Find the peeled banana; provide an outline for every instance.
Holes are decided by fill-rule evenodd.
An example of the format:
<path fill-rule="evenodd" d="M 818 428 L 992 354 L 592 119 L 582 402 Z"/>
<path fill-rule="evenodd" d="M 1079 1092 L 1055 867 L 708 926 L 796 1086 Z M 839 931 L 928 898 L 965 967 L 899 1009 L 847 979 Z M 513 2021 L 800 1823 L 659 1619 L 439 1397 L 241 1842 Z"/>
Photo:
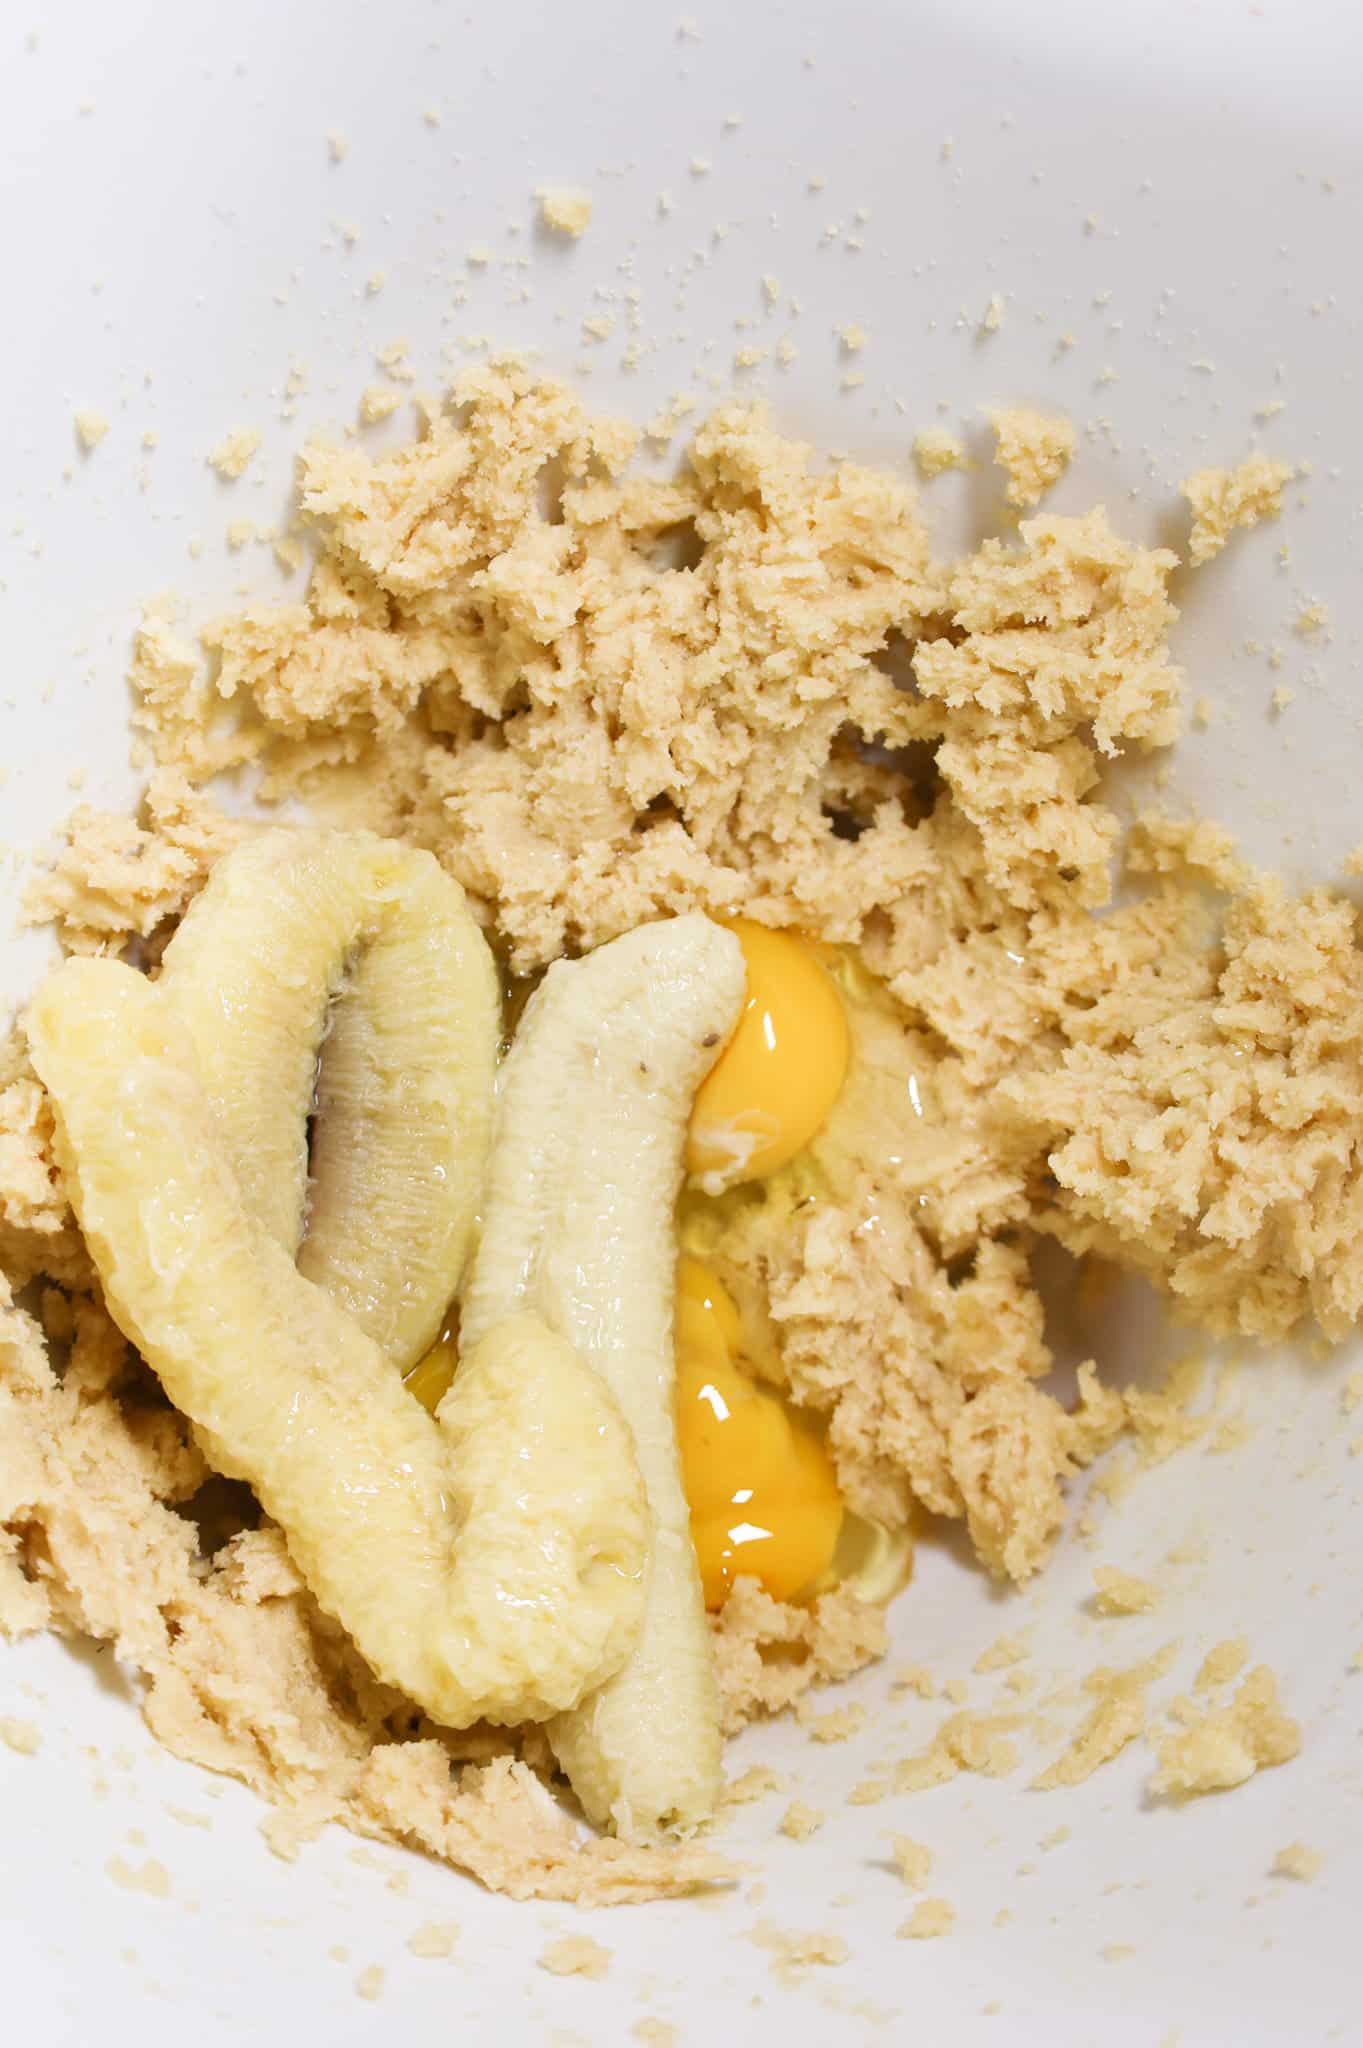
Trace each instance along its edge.
<path fill-rule="evenodd" d="M 40 986 L 26 1018 L 32 1060 L 53 1101 L 58 1155 L 111 1311 L 192 1423 L 218 1470 L 250 1480 L 323 1608 L 345 1627 L 374 1669 L 446 1725 L 535 1720 L 561 1713 L 621 1666 L 641 1627 L 650 1519 L 627 1426 L 608 1390 L 565 1340 L 532 1314 L 486 1317 L 433 1421 L 412 1398 L 378 1345 L 332 1297 L 300 1274 L 280 1236 L 282 1205 L 263 1221 L 227 1153 L 185 1021 L 160 988 L 114 960 L 70 959 Z M 664 1338 L 655 1316 L 639 1364 L 649 1371 Z M 660 1188 L 674 1172 L 670 1110 Z M 717 1009 L 695 989 L 686 1020 Z M 678 1065 L 670 1039 L 659 1050 Z"/>
<path fill-rule="evenodd" d="M 186 1024 L 247 1205 L 274 1238 L 404 1371 L 436 1337 L 468 1255 L 488 1145 L 499 1030 L 499 995 L 492 957 L 457 884 L 428 853 L 362 833 L 281 829 L 260 833 L 221 858 L 166 949 L 157 988 Z M 315 1108 L 310 1179 L 307 1127 Z"/>
<path fill-rule="evenodd" d="M 616 1397 L 632 1433 L 652 1516 L 653 1546 L 641 1635 L 627 1663 L 598 1692 L 549 1724 L 550 1739 L 590 1819 L 639 1838 L 694 1827 L 712 1813 L 719 1785 L 721 1740 L 711 1651 L 677 1450 L 672 1326 L 676 1251 L 674 1215 L 693 1094 L 737 1019 L 746 988 L 743 956 L 736 936 L 699 914 L 640 927 L 581 960 L 552 965 L 529 1003 L 503 1066 L 482 1233 L 462 1304 L 462 1329 L 474 1341 L 517 1310 L 531 1310 L 570 1342 Z"/>

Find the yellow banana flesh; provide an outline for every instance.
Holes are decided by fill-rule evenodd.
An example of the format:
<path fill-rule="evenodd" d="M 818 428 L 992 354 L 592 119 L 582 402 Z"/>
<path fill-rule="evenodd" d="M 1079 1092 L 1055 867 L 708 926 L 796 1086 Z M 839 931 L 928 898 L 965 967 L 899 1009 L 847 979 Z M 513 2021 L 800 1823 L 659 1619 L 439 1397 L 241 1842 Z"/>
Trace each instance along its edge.
<path fill-rule="evenodd" d="M 157 987 L 188 1027 L 211 1100 L 249 1208 L 279 1245 L 405 1370 L 436 1337 L 470 1249 L 489 1136 L 499 1029 L 499 997 L 492 957 L 457 885 L 429 854 L 364 833 L 277 829 L 253 837 L 220 860 L 167 948 Z M 308 1121 L 315 1114 L 309 1181 Z"/>
<path fill-rule="evenodd" d="M 742 952 L 734 935 L 699 914 L 643 926 L 581 960 L 553 965 L 527 1006 L 502 1073 L 482 1232 L 460 1311 L 465 1338 L 476 1338 L 508 1314 L 529 1309 L 568 1340 L 614 1394 L 629 1425 L 648 1495 L 654 1535 L 646 1607 L 638 1644 L 620 1671 L 589 1699 L 550 1723 L 550 1739 L 589 1818 L 637 1838 L 694 1828 L 713 1811 L 719 1785 L 721 1740 L 711 1648 L 677 1451 L 672 1320 L 676 1261 L 675 1218 L 687 1124 L 696 1089 L 737 1017 L 746 986 Z"/>
<path fill-rule="evenodd" d="M 38 989 L 27 1018 L 31 1057 L 53 1101 L 59 1157 L 112 1313 L 193 1424 L 217 1469 L 251 1482 L 323 1608 L 345 1627 L 375 1671 L 448 1726 L 542 1719 L 569 1708 L 621 1666 L 639 1630 L 650 1537 L 647 1509 L 627 1427 L 613 1398 L 565 1340 L 530 1314 L 498 1318 L 471 1348 L 433 1421 L 410 1395 L 377 1342 L 328 1293 L 300 1274 L 282 1238 L 283 1204 L 265 1221 L 239 1179 L 199 1069 L 192 1031 L 161 989 L 115 960 L 70 959 Z"/>

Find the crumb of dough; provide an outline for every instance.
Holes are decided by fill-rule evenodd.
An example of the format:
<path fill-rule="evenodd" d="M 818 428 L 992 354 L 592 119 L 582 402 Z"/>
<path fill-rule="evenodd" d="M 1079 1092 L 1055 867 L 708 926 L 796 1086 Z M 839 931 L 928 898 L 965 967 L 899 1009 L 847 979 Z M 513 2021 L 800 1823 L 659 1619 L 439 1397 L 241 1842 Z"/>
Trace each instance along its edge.
<path fill-rule="evenodd" d="M 148 939 L 157 927 L 178 918 L 218 857 L 241 839 L 246 828 L 221 812 L 172 769 L 155 773 L 143 801 L 144 824 L 123 814 L 81 807 L 66 820 L 61 843 L 28 884 L 24 905 L 27 921 L 52 923 L 68 951 L 81 953 L 120 952 L 129 935 Z"/>
<path fill-rule="evenodd" d="M 675 437 L 684 419 L 697 408 L 697 400 L 692 394 L 679 391 L 673 394 L 667 406 L 651 417 L 644 430 L 645 439 L 651 442 L 665 444 Z"/>
<path fill-rule="evenodd" d="M 355 1993 L 360 1999 L 371 2002 L 377 2001 L 383 1993 L 385 1982 L 385 1971 L 382 1965 L 372 1964 L 367 1966 L 358 1973 L 354 1983 Z"/>
<path fill-rule="evenodd" d="M 42 1734 L 38 1725 L 30 1719 L 0 1714 L 0 1742 L 13 1752 L 24 1757 L 37 1755 L 42 1743 Z"/>
<path fill-rule="evenodd" d="M 387 418 L 400 409 L 406 401 L 406 394 L 393 386 L 376 385 L 367 386 L 362 393 L 359 406 L 360 418 L 364 424 L 376 424 Z"/>
<path fill-rule="evenodd" d="M 891 1677 L 890 1688 L 892 1693 L 911 1692 L 920 1698 L 930 1700 L 937 1696 L 937 1683 L 926 1666 L 920 1665 L 901 1666 Z"/>
<path fill-rule="evenodd" d="M 925 1886 L 933 1865 L 933 1853 L 929 1847 L 904 1835 L 895 1835 L 892 1839 L 893 1856 L 902 1882 L 913 1889 L 920 1890 Z"/>
<path fill-rule="evenodd" d="M 1211 558 L 1223 548 L 1234 529 L 1251 527 L 1266 519 L 1276 519 L 1281 511 L 1282 490 L 1293 475 L 1291 466 L 1255 452 L 1233 470 L 1207 468 L 1188 476 L 1178 488 L 1192 509 L 1193 517 L 1189 541 L 1189 559 L 1195 566 Z"/>
<path fill-rule="evenodd" d="M 814 1742 L 825 1745 L 847 1741 L 862 1731 L 866 1722 L 866 1709 L 860 1702 L 822 1712 L 815 1712 L 806 1701 L 801 1701 L 796 1708 L 796 1717 L 800 1725 Z"/>
<path fill-rule="evenodd" d="M 154 1857 L 147 1857 L 141 1865 L 131 1865 L 121 1856 L 115 1855 L 108 1859 L 105 1868 L 112 1881 L 121 1889 L 159 1899 L 169 1898 L 171 1890 L 169 1874 L 165 1866 Z"/>
<path fill-rule="evenodd" d="M 1341 1391 L 1341 1405 L 1345 1415 L 1352 1415 L 1363 1403 L 1363 1371 L 1354 1370 L 1347 1376 Z"/>
<path fill-rule="evenodd" d="M 645 2016 L 634 2023 L 631 2032 L 633 2038 L 644 2044 L 644 2048 L 678 2048 L 680 2037 L 676 2028 L 669 2023 L 654 2016 Z"/>
<path fill-rule="evenodd" d="M 749 1939 L 770 1952 L 777 1975 L 787 1981 L 798 1981 L 810 1967 L 836 1967 L 845 1963 L 851 1954 L 846 1941 L 838 1935 L 820 1929 L 806 1933 L 781 1929 L 769 1921 L 761 1921 L 749 1931 Z"/>
<path fill-rule="evenodd" d="M 1244 1782 L 1259 1769 L 1281 1765 L 1298 1755 L 1301 1746 L 1299 1725 L 1281 1708 L 1274 1673 L 1262 1664 L 1249 1671 L 1229 1704 L 1195 1719 L 1189 1725 L 1154 1741 L 1158 1767 L 1151 1784 L 1157 1793 L 1179 1798 L 1230 1789 Z"/>
<path fill-rule="evenodd" d="M 572 239 L 577 239 L 584 233 L 592 218 L 593 205 L 591 194 L 579 188 L 561 187 L 540 187 L 537 192 L 542 220 L 547 227 Z"/>
<path fill-rule="evenodd" d="M 329 155 L 333 163 L 338 164 L 344 160 L 350 148 L 350 141 L 346 134 L 338 130 L 329 130 L 326 135 L 326 139 Z"/>
<path fill-rule="evenodd" d="M 1021 1087 L 1005 1080 L 1001 1092 L 1050 1136 L 1049 1166 L 1063 1190 L 1056 1208 L 1056 1234 L 1073 1249 L 1099 1250 L 1151 1273 L 1183 1307 L 1216 1333 L 1280 1337 L 1311 1315 L 1329 1339 L 1351 1330 L 1363 1299 L 1363 1235 L 1339 1195 L 1340 1175 L 1352 1176 L 1358 1107 L 1363 1107 L 1363 1066 L 1339 1027 L 1363 996 L 1363 956 L 1354 940 L 1352 907 L 1323 888 L 1295 900 L 1274 877 L 1250 876 L 1224 907 L 1217 951 L 1176 952 L 1159 963 L 1160 991 L 1148 969 L 1123 985 L 1126 1026 L 1121 1038 L 1070 1049 L 1057 1075 L 1040 1079 L 1024 1108 Z M 1203 874 L 1215 889 L 1227 887 L 1224 867 L 1201 862 L 1191 828 L 1149 823 L 1135 850 L 1137 872 Z M 1084 1133 L 1060 1130 L 1080 1090 L 1103 1109 Z M 1290 1216 L 1291 1255 L 1278 1252 Z"/>
<path fill-rule="evenodd" d="M 550 1943 L 538 1957 L 538 1967 L 558 1976 L 582 1976 L 594 1981 L 604 1980 L 609 1971 L 612 1952 L 589 1936 L 567 1936 Z"/>
<path fill-rule="evenodd" d="M 1199 1353 L 1190 1353 L 1168 1365 L 1162 1379 L 1149 1389 L 1131 1391 L 1126 1398 L 1127 1422 L 1142 1464 L 1157 1465 L 1202 1439 L 1210 1424 L 1210 1411 L 1200 1410 L 1195 1405 L 1202 1396 L 1206 1377 L 1206 1361 Z M 1112 1490 L 1112 1499 L 1120 1497 L 1120 1488 Z"/>
<path fill-rule="evenodd" d="M 867 339 L 866 330 L 860 324 L 852 322 L 840 325 L 834 330 L 844 351 L 850 354 L 858 352 L 864 347 Z"/>
<path fill-rule="evenodd" d="M 949 1934 L 957 1918 L 957 1909 L 948 1901 L 939 1897 L 932 1897 L 919 1902 L 905 1921 L 896 1928 L 896 1935 L 902 1939 L 930 1939 Z"/>
<path fill-rule="evenodd" d="M 752 1719 L 793 1707 L 817 1683 L 842 1681 L 883 1653 L 887 1636 L 884 1609 L 861 1600 L 850 1586 L 837 1587 L 806 1606 L 773 1601 L 752 1578 L 740 1578 L 722 1609 L 711 1620 L 725 1733 L 734 1733 Z"/>
<path fill-rule="evenodd" d="M 1272 1867 L 1271 1874 L 1307 1882 L 1313 1881 L 1323 1867 L 1324 1859 L 1322 1853 L 1301 1841 L 1294 1841 L 1277 1852 Z"/>
<path fill-rule="evenodd" d="M 996 292 L 990 295 L 979 323 L 979 332 L 983 335 L 993 334 L 1001 327 L 1006 307 L 1006 301 L 1003 294 Z"/>
<path fill-rule="evenodd" d="M 1134 1944 L 1114 1941 L 1103 1945 L 1101 1952 L 1102 1957 L 1106 1962 L 1116 1963 L 1132 1959 L 1138 1953 Z"/>
<path fill-rule="evenodd" d="M 108 416 L 97 408 L 79 408 L 74 415 L 74 426 L 77 440 L 83 453 L 90 453 L 100 444 L 109 431 L 110 423 Z"/>
<path fill-rule="evenodd" d="M 261 444 L 262 436 L 258 430 L 242 426 L 230 430 L 210 452 L 206 459 L 224 480 L 234 481 L 242 476 Z"/>
<path fill-rule="evenodd" d="M 795 1800 L 788 1806 L 780 1821 L 780 1832 L 795 1841 L 802 1842 L 811 1838 L 824 1823 L 825 1816 L 822 1811 L 812 1808 L 800 1800 Z"/>
<path fill-rule="evenodd" d="M 1021 1715 L 959 1712 L 943 1721 L 926 1750 L 895 1765 L 894 1790 L 900 1794 L 922 1790 L 948 1781 L 963 1771 L 994 1777 L 1008 1776 L 1018 1765 L 1021 1758 L 1012 1736 L 1024 1723 Z"/>
<path fill-rule="evenodd" d="M 164 1809 L 168 1816 L 179 1825 L 189 1828 L 211 1830 L 213 1823 L 211 1816 L 172 1804 L 167 1804 Z"/>
<path fill-rule="evenodd" d="M 983 1675 L 1002 1669 L 1009 1669 L 1026 1660 L 1031 1654 L 1030 1646 L 1025 1638 L 1005 1635 L 1000 1637 L 977 1657 L 972 1668 L 976 1674 Z"/>
<path fill-rule="evenodd" d="M 1087 1676 L 1083 1685 L 1095 1703 L 1059 1757 L 1033 1781 L 1035 1790 L 1077 1786 L 1112 1759 L 1143 1732 L 1146 1724 L 1148 1688 L 1168 1671 L 1178 1646 L 1171 1642 L 1149 1659 L 1123 1669 L 1100 1666 Z"/>
<path fill-rule="evenodd" d="M 406 1948 L 414 1957 L 425 1959 L 445 1959 L 453 1954 L 458 1942 L 460 1931 L 459 1922 L 427 1922 L 420 1925 L 407 1937 Z"/>
<path fill-rule="evenodd" d="M 913 456 L 920 474 L 926 480 L 930 480 L 950 470 L 967 468 L 969 460 L 966 449 L 960 438 L 944 428 L 928 428 L 918 432 L 913 439 Z"/>
<path fill-rule="evenodd" d="M 1006 498 L 1016 507 L 1032 507 L 1061 476 L 1072 458 L 1076 441 L 1075 429 L 1069 419 L 1028 408 L 997 409 L 988 413 L 996 438 L 995 460 L 1007 475 Z"/>
<path fill-rule="evenodd" d="M 1161 1597 L 1160 1589 L 1148 1581 L 1118 1568 L 1102 1565 L 1095 1567 L 1093 1575 L 1096 1588 L 1095 1604 L 1099 1612 L 1108 1615 L 1130 1615 L 1150 1612 L 1159 1604 Z"/>
<path fill-rule="evenodd" d="M 728 1781 L 723 1788 L 720 1802 L 726 1807 L 748 1804 L 781 1790 L 784 1782 L 779 1774 L 768 1766 L 759 1764 L 750 1767 L 737 1777 Z"/>
<path fill-rule="evenodd" d="M 1249 1644 L 1245 1637 L 1223 1639 L 1211 1647 L 1206 1653 L 1194 1680 L 1194 1689 L 1199 1692 L 1207 1692 L 1229 1684 L 1240 1675 L 1249 1658 Z"/>
<path fill-rule="evenodd" d="M 1301 637 L 1314 643 L 1328 641 L 1331 636 L 1331 617 L 1328 605 L 1321 600 L 1302 604 L 1292 622 L 1292 630 Z"/>
<path fill-rule="evenodd" d="M 850 1806 L 868 1806 L 882 1803 L 890 1794 L 892 1788 L 888 1780 L 880 1779 L 869 1779 L 859 1782 L 851 1788 L 846 1797 L 846 1804 Z"/>

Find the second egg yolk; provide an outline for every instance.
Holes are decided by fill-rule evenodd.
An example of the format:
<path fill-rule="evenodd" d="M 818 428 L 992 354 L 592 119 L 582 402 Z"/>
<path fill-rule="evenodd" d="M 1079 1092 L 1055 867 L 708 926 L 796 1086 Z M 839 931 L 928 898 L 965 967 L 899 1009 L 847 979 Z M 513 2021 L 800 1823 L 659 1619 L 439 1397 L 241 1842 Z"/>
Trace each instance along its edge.
<path fill-rule="evenodd" d="M 849 1059 L 849 1031 L 840 996 L 812 948 L 799 937 L 736 918 L 730 926 L 741 942 L 747 973 L 747 996 L 736 1029 L 697 1093 L 689 1129 L 686 1169 L 707 1193 L 717 1194 L 739 1182 L 767 1176 L 793 1159 L 821 1129 L 842 1087 Z"/>
<path fill-rule="evenodd" d="M 843 1507 L 830 1458 L 821 1438 L 775 1395 L 760 1388 L 734 1362 L 741 1324 L 735 1305 L 708 1266 L 685 1257 L 679 1264 L 676 1314 L 678 1426 L 684 1485 L 691 1511 L 691 1529 L 708 1609 L 721 1607 L 738 1575 L 754 1576 L 774 1599 L 789 1600 L 821 1577 L 832 1564 L 843 1519 Z"/>
<path fill-rule="evenodd" d="M 453 1382 L 458 1362 L 456 1341 L 450 1333 L 441 1335 L 422 1357 L 404 1375 L 404 1385 L 432 1415 Z"/>

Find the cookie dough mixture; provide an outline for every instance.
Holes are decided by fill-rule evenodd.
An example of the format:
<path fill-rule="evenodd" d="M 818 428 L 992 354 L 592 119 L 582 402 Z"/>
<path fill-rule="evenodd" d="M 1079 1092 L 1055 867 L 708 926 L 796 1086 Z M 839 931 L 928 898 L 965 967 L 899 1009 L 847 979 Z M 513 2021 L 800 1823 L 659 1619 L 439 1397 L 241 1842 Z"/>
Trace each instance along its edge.
<path fill-rule="evenodd" d="M 1325 890 L 1299 898 L 1240 866 L 1217 828 L 1148 819 L 1124 835 L 1101 790 L 1105 762 L 1176 737 L 1181 683 L 1167 651 L 1173 553 L 1130 546 L 1097 508 L 1082 518 L 1037 516 L 954 565 L 936 560 L 912 490 L 885 472 L 820 465 L 750 408 L 717 411 L 674 481 L 632 473 L 633 430 L 589 415 L 571 390 L 504 365 L 471 372 L 416 444 L 376 460 L 354 445 L 306 448 L 300 486 L 319 552 L 306 599 L 219 618 L 193 644 L 164 606 L 145 617 L 131 674 L 148 792 L 138 820 L 78 811 L 31 899 L 72 950 L 125 952 L 151 966 L 184 907 L 241 831 L 205 787 L 223 770 L 250 768 L 265 803 L 301 796 L 318 814 L 428 846 L 467 889 L 510 975 L 521 978 L 649 919 L 695 907 L 795 928 L 826 944 L 846 993 L 855 1051 L 843 1098 L 813 1148 L 768 1183 L 684 1210 L 684 1235 L 733 1285 L 758 1369 L 824 1420 L 847 1503 L 892 1530 L 918 1510 L 964 1522 L 983 1569 L 1016 1582 L 1040 1570 L 1064 1518 L 1066 1481 L 1140 1419 L 1090 1365 L 1072 1407 L 1055 1398 L 1031 1256 L 1042 1238 L 1146 1273 L 1205 1330 L 1275 1339 L 1309 1322 L 1337 1338 L 1363 1308 L 1363 973 L 1351 903 Z M 712 1851 L 578 1842 L 541 1790 L 549 1753 L 536 1730 L 444 1732 L 379 1683 L 313 1600 L 245 1490 L 217 1479 L 103 1309 L 51 1155 L 49 1110 L 16 1036 L 0 1074 L 0 1622 L 13 1632 L 49 1625 L 109 1640 L 144 1676 L 147 1721 L 177 1753 L 244 1778 L 275 1803 L 270 1835 L 282 1852 L 329 1819 L 425 1847 L 511 1892 L 611 1900 L 704 1883 L 721 1867 Z M 884 1618 L 846 1587 L 791 1607 L 742 1582 L 713 1625 L 730 1729 L 879 1654 Z M 1008 470 L 1030 496 L 1062 468 L 1069 443 L 1052 420 L 1032 460 L 1009 415 Z"/>

